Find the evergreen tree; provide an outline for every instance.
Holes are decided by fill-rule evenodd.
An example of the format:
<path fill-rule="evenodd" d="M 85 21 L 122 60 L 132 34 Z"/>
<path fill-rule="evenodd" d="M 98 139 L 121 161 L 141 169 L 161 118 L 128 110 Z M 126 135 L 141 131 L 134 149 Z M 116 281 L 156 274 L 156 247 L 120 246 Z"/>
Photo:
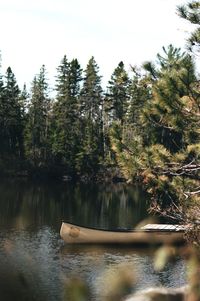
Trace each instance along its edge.
<path fill-rule="evenodd" d="M 66 162 L 65 154 L 67 149 L 66 126 L 66 111 L 68 107 L 67 105 L 67 101 L 69 93 L 69 63 L 65 54 L 63 58 L 57 69 L 56 90 L 57 92 L 55 105 L 54 103 L 53 107 L 52 130 L 52 150 L 53 154 L 56 164 L 65 164 Z"/>
<path fill-rule="evenodd" d="M 24 84 L 22 91 L 21 90 L 19 101 L 21 109 L 21 113 L 23 118 L 23 121 L 26 117 L 28 107 L 28 103 L 30 96 L 27 90 L 26 84 Z"/>
<path fill-rule="evenodd" d="M 131 131 L 123 128 L 118 124 L 114 124 L 111 135 L 112 147 L 116 154 L 117 161 L 120 168 L 127 179 L 131 180 L 139 178 L 148 187 L 148 191 L 152 194 L 152 200 L 164 206 L 185 200 L 185 197 L 198 201 L 198 197 L 197 193 L 198 189 L 199 174 L 198 170 L 199 162 L 199 127 L 200 129 L 199 114 L 200 102 L 199 91 L 196 85 L 197 79 L 195 75 L 194 63 L 189 55 L 170 45 L 166 50 L 164 47 L 164 55 L 157 55 L 158 65 L 150 63 L 145 63 L 145 68 L 148 72 L 145 81 L 151 90 L 144 103 L 141 119 L 143 126 L 143 132 L 148 133 L 148 141 L 143 134 L 135 136 L 131 135 Z"/>
<path fill-rule="evenodd" d="M 80 172 L 92 172 L 97 169 L 98 169 L 98 165 L 104 155 L 103 142 L 103 122 L 102 113 L 103 97 L 103 93 L 101 85 L 101 78 L 98 73 L 99 73 L 99 68 L 93 56 L 89 61 L 86 68 L 85 73 L 83 84 L 81 91 L 80 101 L 81 111 L 81 124 L 82 132 L 81 145 L 81 149 L 77 157 L 77 167 Z"/>
<path fill-rule="evenodd" d="M 8 67 L 5 77 L 5 86 L 3 96 L 3 116 L 4 140 L 3 142 L 4 146 L 4 150 L 8 156 L 10 155 L 15 157 L 19 159 L 23 159 L 23 132 L 22 113 L 19 99 L 20 95 L 20 91 L 16 81 L 15 76 L 12 71 L 10 67 Z"/>
<path fill-rule="evenodd" d="M 200 49 L 200 1 L 192 1 L 184 5 L 182 5 L 177 8 L 179 16 L 184 19 L 195 25 L 196 25 L 196 29 L 192 32 L 187 42 L 188 49 L 193 52 L 195 52 L 199 53 Z"/>
<path fill-rule="evenodd" d="M 80 83 L 82 79 L 82 70 L 79 64 L 77 59 L 74 59 L 69 63 L 65 54 L 62 60 L 60 65 L 57 69 L 58 74 L 57 77 L 57 84 L 56 89 L 57 93 L 56 98 L 56 102 L 53 109 L 53 142 L 52 149 L 56 164 L 60 166 L 65 169 L 68 174 L 75 174 L 75 158 L 78 151 L 79 143 L 79 138 L 80 134 L 79 129 L 79 105 Z"/>
<path fill-rule="evenodd" d="M 139 135 L 143 137 L 144 143 L 144 144 L 148 144 L 149 137 L 148 133 L 149 129 L 148 127 L 144 129 L 143 111 L 146 106 L 150 103 L 151 103 L 152 97 L 152 92 L 151 85 L 149 85 L 149 81 L 145 74 L 144 74 L 143 70 L 140 70 L 135 67 L 132 67 L 133 75 L 133 77 L 130 83 L 129 91 L 130 97 L 130 99 L 127 113 L 127 117 L 128 131 L 134 131 L 133 135 L 135 136 Z"/>
<path fill-rule="evenodd" d="M 106 106 L 110 116 L 110 120 L 113 121 L 119 120 L 123 126 L 124 121 L 125 121 L 130 98 L 129 93 L 129 87 L 130 81 L 124 67 L 124 63 L 121 61 L 118 65 L 116 69 L 114 71 L 109 82 L 107 97 L 107 104 Z"/>
<path fill-rule="evenodd" d="M 192 83 L 196 81 L 194 64 L 190 56 L 186 53 L 181 53 L 180 49 L 173 47 L 171 44 L 166 50 L 163 46 L 164 56 L 157 55 L 159 65 L 157 68 L 151 67 L 150 63 L 144 65 L 144 66 L 151 76 L 153 84 L 153 99 L 145 109 L 145 115 L 147 119 L 147 126 L 151 128 L 151 132 L 150 141 L 154 143 L 160 143 L 162 144 L 171 151 L 177 151 L 187 144 L 185 133 L 185 130 L 188 126 L 188 119 L 189 117 L 186 111 L 185 97 L 190 95 L 191 87 Z M 154 73 L 152 75 L 152 69 L 154 69 Z"/>
<path fill-rule="evenodd" d="M 121 61 L 116 68 L 113 73 L 109 82 L 109 87 L 108 85 L 106 96 L 104 108 L 105 108 L 105 112 L 108 122 L 107 120 L 109 126 L 104 125 L 106 129 L 109 128 L 108 133 L 108 139 L 106 139 L 106 144 L 107 148 L 106 149 L 110 148 L 109 154 L 113 162 L 116 160 L 115 156 L 112 150 L 110 139 L 113 134 L 116 130 L 117 136 L 120 132 L 120 139 L 122 139 L 126 136 L 132 139 L 133 135 L 133 124 L 130 123 L 131 115 L 130 109 L 131 103 L 130 104 L 131 96 L 130 94 L 131 90 L 131 82 L 125 69 L 123 61 Z M 107 132 L 105 129 L 105 133 Z"/>
<path fill-rule="evenodd" d="M 5 152 L 5 114 L 5 103 L 4 86 L 3 79 L 1 73 L 0 76 L 0 158 L 2 161 L 3 163 L 3 156 Z"/>
<path fill-rule="evenodd" d="M 50 103 L 50 99 L 48 95 L 48 86 L 46 76 L 46 70 L 44 64 L 40 70 L 39 75 L 35 77 L 32 83 L 31 94 L 30 102 L 29 107 L 27 119 L 26 134 L 26 151 L 28 159 L 34 168 L 39 168 L 47 166 L 50 153 L 49 138 L 49 121 Z"/>

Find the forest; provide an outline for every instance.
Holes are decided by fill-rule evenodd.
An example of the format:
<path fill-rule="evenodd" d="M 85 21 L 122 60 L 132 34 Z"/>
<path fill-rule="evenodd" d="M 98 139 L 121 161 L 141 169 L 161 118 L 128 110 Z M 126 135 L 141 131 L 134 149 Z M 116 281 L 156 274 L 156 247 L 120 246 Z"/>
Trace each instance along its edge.
<path fill-rule="evenodd" d="M 199 172 L 200 168 L 200 81 L 196 66 L 200 49 L 200 1 L 193 1 L 185 5 L 178 7 L 177 11 L 180 17 L 195 25 L 195 29 L 186 42 L 188 50 L 184 51 L 172 45 L 165 46 L 153 62 L 145 62 L 142 67 L 131 66 L 132 73 L 127 73 L 123 61 L 119 62 L 112 74 L 107 86 L 103 91 L 99 67 L 94 57 L 90 58 L 84 71 L 80 65 L 78 59 L 69 60 L 65 54 L 57 68 L 56 83 L 54 88 L 55 96 L 52 98 L 48 83 L 46 66 L 43 65 L 33 79 L 30 91 L 27 91 L 26 84 L 21 91 L 11 67 L 8 67 L 6 73 L 0 75 L 0 176 L 26 176 L 65 177 L 70 179 L 103 180 L 107 178 L 120 178 L 130 183 L 140 181 L 152 196 L 152 209 L 159 211 L 161 206 L 165 208 L 170 204 L 176 207 L 177 202 L 181 203 L 188 207 L 192 200 L 193 206 L 189 214 L 195 218 L 200 215 L 200 210 L 196 206 L 200 200 Z M 188 213 L 186 209 L 179 206 L 178 218 L 188 220 Z"/>

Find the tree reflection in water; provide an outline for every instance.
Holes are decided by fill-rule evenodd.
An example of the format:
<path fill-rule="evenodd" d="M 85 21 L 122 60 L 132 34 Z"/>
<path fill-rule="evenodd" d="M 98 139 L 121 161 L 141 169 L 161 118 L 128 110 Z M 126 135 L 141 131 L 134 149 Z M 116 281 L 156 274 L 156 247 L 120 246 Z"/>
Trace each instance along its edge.
<path fill-rule="evenodd" d="M 120 227 L 127 228 L 131 228 L 147 216 L 147 197 L 142 190 L 138 186 L 133 187 L 125 184 L 115 184 L 105 185 L 89 184 L 55 183 L 50 182 L 40 183 L 34 183 L 26 181 L 15 181 L 11 182 L 5 181 L 0 184 L 0 224 L 12 227 L 22 227 L 30 226 L 35 227 L 43 225 L 49 225 L 54 227 L 58 230 L 63 219 L 75 223 L 82 224 L 88 226 L 94 226 L 108 228 L 115 228 Z"/>

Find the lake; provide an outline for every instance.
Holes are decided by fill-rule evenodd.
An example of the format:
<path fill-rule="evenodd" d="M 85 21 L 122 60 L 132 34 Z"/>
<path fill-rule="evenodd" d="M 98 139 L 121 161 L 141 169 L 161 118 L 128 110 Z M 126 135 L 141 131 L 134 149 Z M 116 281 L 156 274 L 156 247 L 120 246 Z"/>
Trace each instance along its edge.
<path fill-rule="evenodd" d="M 33 301 L 62 301 L 67 300 L 66 284 L 71 279 L 78 282 L 83 281 L 89 287 L 91 300 L 102 300 L 107 293 L 109 277 L 116 275 L 122 266 L 128 266 L 136 281 L 132 287 L 136 290 L 154 286 L 178 287 L 186 283 L 185 261 L 178 256 L 173 263 L 168 263 L 162 271 L 158 272 L 154 271 L 154 251 L 150 249 L 143 249 L 131 247 L 120 247 L 72 246 L 64 244 L 59 235 L 59 231 L 62 220 L 83 225 L 108 229 L 113 228 L 132 228 L 148 217 L 148 197 L 140 187 L 128 185 L 124 183 L 112 184 L 74 184 L 67 182 L 44 182 L 40 183 L 23 180 L 14 181 L 1 180 L 0 187 L 0 294 L 0 301 Z"/>

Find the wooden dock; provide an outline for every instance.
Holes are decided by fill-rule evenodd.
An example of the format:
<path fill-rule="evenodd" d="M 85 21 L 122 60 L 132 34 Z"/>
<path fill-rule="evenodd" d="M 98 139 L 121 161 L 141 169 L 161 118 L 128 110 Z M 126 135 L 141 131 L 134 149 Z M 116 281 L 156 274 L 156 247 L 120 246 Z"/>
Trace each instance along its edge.
<path fill-rule="evenodd" d="M 145 226 L 141 227 L 142 230 L 149 231 L 164 231 L 181 232 L 186 231 L 189 227 L 189 225 L 185 225 L 171 224 L 146 224 Z"/>

